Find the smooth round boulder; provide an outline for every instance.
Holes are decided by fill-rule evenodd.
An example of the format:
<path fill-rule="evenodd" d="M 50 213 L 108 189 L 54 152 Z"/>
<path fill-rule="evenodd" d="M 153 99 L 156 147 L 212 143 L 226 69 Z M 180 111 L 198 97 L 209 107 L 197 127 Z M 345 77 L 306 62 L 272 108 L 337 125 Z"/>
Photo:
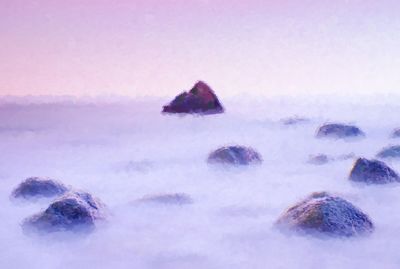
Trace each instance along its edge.
<path fill-rule="evenodd" d="M 166 193 L 168 194 L 163 194 L 149 195 L 145 196 L 142 198 L 138 200 L 138 202 L 153 203 L 169 205 L 182 205 L 189 204 L 193 203 L 193 202 L 192 198 L 188 195 L 184 193 Z"/>
<path fill-rule="evenodd" d="M 377 157 L 380 158 L 384 159 L 387 158 L 400 158 L 400 145 L 393 145 L 395 146 L 390 146 L 383 149 L 377 154 Z"/>
<path fill-rule="evenodd" d="M 242 165 L 259 164 L 262 162 L 262 158 L 260 154 L 256 151 L 250 147 L 238 146 L 226 146 L 228 147 L 223 147 L 211 152 L 207 160 L 209 163 L 216 164 Z"/>
<path fill-rule="evenodd" d="M 280 217 L 276 223 L 277 226 L 282 229 L 308 234 L 335 237 L 347 237 L 364 235 L 372 233 L 374 229 L 374 225 L 368 216 L 359 209 L 349 202 L 339 197 L 331 195 L 325 192 L 318 192 L 312 194 L 304 200 L 290 208 Z"/>
<path fill-rule="evenodd" d="M 88 193 L 82 192 L 70 192 L 51 203 L 45 211 L 28 218 L 24 221 L 23 226 L 25 230 L 35 230 L 41 232 L 79 231 L 90 231 L 94 229 L 96 221 L 104 218 L 104 205 L 97 199 Z"/>
<path fill-rule="evenodd" d="M 399 182 L 400 178 L 398 174 L 391 168 L 382 161 L 374 160 L 369 160 L 364 158 L 360 158 L 356 160 L 356 161 L 350 173 L 349 179 L 352 181 L 370 184 L 382 184 L 395 182 Z"/>
<path fill-rule="evenodd" d="M 351 138 L 364 137 L 365 135 L 366 134 L 357 127 L 352 125 L 333 123 L 331 124 L 326 124 L 320 127 L 317 132 L 316 137 L 319 138 L 331 138 L 340 139 Z"/>
<path fill-rule="evenodd" d="M 12 197 L 17 198 L 29 199 L 44 198 L 50 198 L 62 195 L 69 190 L 65 185 L 58 181 L 53 179 L 36 177 L 32 177 L 25 180 L 16 187 L 12 193 Z"/>
<path fill-rule="evenodd" d="M 200 114 L 212 114 L 223 113 L 224 109 L 213 90 L 204 82 L 198 81 L 189 92 L 184 92 L 175 97 L 175 99 L 167 105 L 163 107 L 162 113 L 177 113 Z"/>

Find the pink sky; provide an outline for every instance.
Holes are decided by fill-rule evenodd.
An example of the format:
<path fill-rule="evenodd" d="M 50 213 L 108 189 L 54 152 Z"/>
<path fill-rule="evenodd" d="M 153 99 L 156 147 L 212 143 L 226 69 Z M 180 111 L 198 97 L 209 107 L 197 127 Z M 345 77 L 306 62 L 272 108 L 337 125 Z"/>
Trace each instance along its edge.
<path fill-rule="evenodd" d="M 195 81 L 201 79 L 207 81 L 217 92 L 229 96 L 247 92 L 266 95 L 283 94 L 328 93 L 400 93 L 400 1 L 348 0 L 258 1 L 212 0 L 140 0 L 122 1 L 88 0 L 84 1 L 14 0 L 2 0 L 0 7 L 0 58 L 0 94 L 23 95 L 31 94 L 72 95 L 96 95 L 113 94 L 134 96 L 140 95 L 172 96 L 181 90 L 189 88 Z"/>

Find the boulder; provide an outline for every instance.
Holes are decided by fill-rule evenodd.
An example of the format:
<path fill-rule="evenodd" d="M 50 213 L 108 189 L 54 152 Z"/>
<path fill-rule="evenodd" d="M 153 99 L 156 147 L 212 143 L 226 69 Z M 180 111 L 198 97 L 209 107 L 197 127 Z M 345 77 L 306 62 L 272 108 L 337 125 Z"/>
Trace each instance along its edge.
<path fill-rule="evenodd" d="M 32 177 L 27 179 L 18 185 L 16 189 L 11 193 L 14 198 L 34 199 L 39 198 L 49 198 L 58 196 L 62 195 L 69 190 L 67 187 L 60 182 L 56 180 L 47 178 Z"/>
<path fill-rule="evenodd" d="M 349 180 L 356 182 L 361 182 L 369 184 L 382 184 L 400 181 L 400 178 L 397 173 L 388 166 L 383 162 L 376 160 L 370 160 L 363 158 L 359 158 L 355 163 L 350 173 Z"/>
<path fill-rule="evenodd" d="M 327 155 L 323 154 L 320 154 L 316 155 L 311 155 L 309 158 L 308 163 L 316 165 L 322 165 L 327 163 L 331 160 Z"/>
<path fill-rule="evenodd" d="M 193 202 L 192 198 L 188 195 L 184 193 L 169 193 L 167 194 L 148 195 L 138 200 L 139 202 L 152 203 L 162 204 L 173 205 L 180 205 L 189 204 L 193 203 Z"/>
<path fill-rule="evenodd" d="M 338 124 L 335 123 L 331 124 L 326 124 L 322 126 L 318 129 L 316 137 L 321 138 L 335 138 L 337 139 L 362 137 L 366 136 L 364 135 L 366 134 L 357 127 L 352 125 Z"/>
<path fill-rule="evenodd" d="M 390 146 L 385 148 L 380 151 L 377 155 L 378 158 L 400 158 L 400 146 L 398 145 L 394 145 L 396 146 Z"/>
<path fill-rule="evenodd" d="M 249 147 L 239 146 L 226 146 L 228 147 L 223 147 L 211 152 L 208 158 L 208 162 L 211 163 L 227 164 L 234 165 L 243 165 L 258 164 L 262 162 L 262 158 L 260 154 L 253 149 Z"/>
<path fill-rule="evenodd" d="M 221 104 L 217 97 L 213 91 L 205 82 L 199 81 L 193 87 L 189 92 L 184 92 L 180 94 L 169 104 L 163 107 L 163 113 L 189 113 L 206 114 L 210 114 L 223 113 L 224 109 Z"/>
<path fill-rule="evenodd" d="M 88 193 L 82 192 L 70 192 L 51 203 L 45 211 L 28 218 L 24 221 L 23 226 L 26 230 L 35 230 L 41 232 L 77 231 L 89 231 L 95 228 L 96 221 L 104 218 L 104 214 L 105 206 L 97 199 Z"/>
<path fill-rule="evenodd" d="M 280 228 L 308 234 L 319 235 L 334 237 L 348 237 L 369 234 L 374 230 L 374 226 L 372 222 L 366 214 L 349 202 L 339 197 L 331 195 L 325 192 L 318 192 L 312 194 L 307 198 L 287 210 L 278 220 L 276 224 Z"/>

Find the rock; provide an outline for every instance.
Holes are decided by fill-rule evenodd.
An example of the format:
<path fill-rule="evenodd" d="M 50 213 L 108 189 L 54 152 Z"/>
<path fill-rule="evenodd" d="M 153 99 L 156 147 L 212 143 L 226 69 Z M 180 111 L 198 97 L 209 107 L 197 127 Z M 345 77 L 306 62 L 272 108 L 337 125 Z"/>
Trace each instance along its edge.
<path fill-rule="evenodd" d="M 349 179 L 356 182 L 361 182 L 369 184 L 382 184 L 400 181 L 398 174 L 383 162 L 376 160 L 368 160 L 364 158 L 359 158 L 355 163 L 351 171 Z"/>
<path fill-rule="evenodd" d="M 166 204 L 173 205 L 171 204 L 180 205 L 189 204 L 193 203 L 193 202 L 192 198 L 188 195 L 184 193 L 173 193 L 169 194 L 164 194 L 152 195 L 146 196 L 138 200 L 140 202 Z"/>
<path fill-rule="evenodd" d="M 258 164 L 262 162 L 262 158 L 260 154 L 253 149 L 249 147 L 239 146 L 229 146 L 227 147 L 223 147 L 216 150 L 211 153 L 208 158 L 208 162 L 211 163 L 229 164 L 234 165 L 241 165 Z"/>
<path fill-rule="evenodd" d="M 281 121 L 283 125 L 287 125 L 288 126 L 301 124 L 308 123 L 310 120 L 306 118 L 300 117 L 294 116 L 296 117 L 294 117 L 283 119 Z"/>
<path fill-rule="evenodd" d="M 319 154 L 317 155 L 311 155 L 309 158 L 308 163 L 318 165 L 322 165 L 327 163 L 331 160 L 330 159 L 327 155 L 323 154 Z"/>
<path fill-rule="evenodd" d="M 394 145 L 396 146 L 390 146 L 385 148 L 380 151 L 377 155 L 378 158 L 400 158 L 400 146 L 398 145 Z"/>
<path fill-rule="evenodd" d="M 392 138 L 400 138 L 400 128 L 396 129 L 392 132 Z"/>
<path fill-rule="evenodd" d="M 29 218 L 26 219 L 23 224 L 24 229 L 29 230 L 34 230 L 42 232 L 75 231 L 89 231 L 94 229 L 96 221 L 104 218 L 104 212 L 105 206 L 97 199 L 88 193 L 82 192 L 69 192 L 52 203 L 49 206 L 46 210 Z"/>
<path fill-rule="evenodd" d="M 322 126 L 318 129 L 316 137 L 321 138 L 337 138 L 335 139 L 344 138 L 348 138 L 363 137 L 365 136 L 364 132 L 359 129 L 358 127 L 350 125 L 340 124 L 327 124 Z"/>
<path fill-rule="evenodd" d="M 199 81 L 193 87 L 189 92 L 184 92 L 179 95 L 169 104 L 163 107 L 163 113 L 187 113 L 210 114 L 223 113 L 224 109 L 213 91 L 205 82 Z"/>
<path fill-rule="evenodd" d="M 66 186 L 56 180 L 45 178 L 31 177 L 22 182 L 12 193 L 13 198 L 22 198 L 26 199 L 39 198 L 49 198 L 62 195 L 69 190 Z"/>
<path fill-rule="evenodd" d="M 307 198 L 289 209 L 279 218 L 276 224 L 280 228 L 287 229 L 298 232 L 317 235 L 323 235 L 337 237 L 348 237 L 369 234 L 374 230 L 374 226 L 372 222 L 366 214 L 349 202 L 339 197 L 333 196 L 325 192 L 312 193 L 308 198 Z"/>

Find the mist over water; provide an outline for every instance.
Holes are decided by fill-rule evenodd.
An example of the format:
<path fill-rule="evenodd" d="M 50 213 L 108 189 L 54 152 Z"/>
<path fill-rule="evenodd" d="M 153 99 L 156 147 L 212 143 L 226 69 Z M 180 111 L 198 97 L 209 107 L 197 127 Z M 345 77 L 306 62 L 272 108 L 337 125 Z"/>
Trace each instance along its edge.
<path fill-rule="evenodd" d="M 54 104 L 4 104 L 0 106 L 0 219 L 0 268 L 175 268 L 336 268 L 400 268 L 400 244 L 398 238 L 400 231 L 400 183 L 378 186 L 361 186 L 350 183 L 348 177 L 354 160 L 336 160 L 320 166 L 307 163 L 309 155 L 323 153 L 333 157 L 351 153 L 372 159 L 382 147 L 400 142 L 390 138 L 391 131 L 400 126 L 398 106 L 382 103 L 344 102 L 336 99 L 322 100 L 233 100 L 222 100 L 227 112 L 223 114 L 202 117 L 190 116 L 166 116 L 160 114 L 161 106 L 170 100 L 136 101 L 107 104 L 64 103 Z M 86 190 L 102 200 L 108 207 L 109 215 L 107 221 L 99 224 L 94 232 L 85 236 L 76 234 L 37 236 L 24 234 L 20 225 L 25 218 L 47 207 L 50 200 L 34 202 L 13 201 L 10 197 L 12 190 L 24 179 L 32 176 L 45 176 L 57 179 L 78 189 Z M 376 229 L 369 237 L 345 239 L 322 239 L 283 233 L 274 227 L 274 223 L 285 210 L 314 191 L 327 191 L 337 194 L 351 202 L 370 216 Z M 255 148 L 264 157 L 263 165 L 228 169 L 208 165 L 205 160 L 211 151 L 222 145 L 239 144 Z M 314 135 L 318 127 L 325 122 L 355 123 L 367 134 L 365 139 L 350 141 L 316 139 Z M 193 204 L 177 205 L 134 202 L 144 196 L 162 193 L 187 193 L 193 200 Z M 279 120 L 298 115 L 311 121 L 287 127 Z M 387 161 L 393 169 L 400 172 L 400 162 Z"/>

